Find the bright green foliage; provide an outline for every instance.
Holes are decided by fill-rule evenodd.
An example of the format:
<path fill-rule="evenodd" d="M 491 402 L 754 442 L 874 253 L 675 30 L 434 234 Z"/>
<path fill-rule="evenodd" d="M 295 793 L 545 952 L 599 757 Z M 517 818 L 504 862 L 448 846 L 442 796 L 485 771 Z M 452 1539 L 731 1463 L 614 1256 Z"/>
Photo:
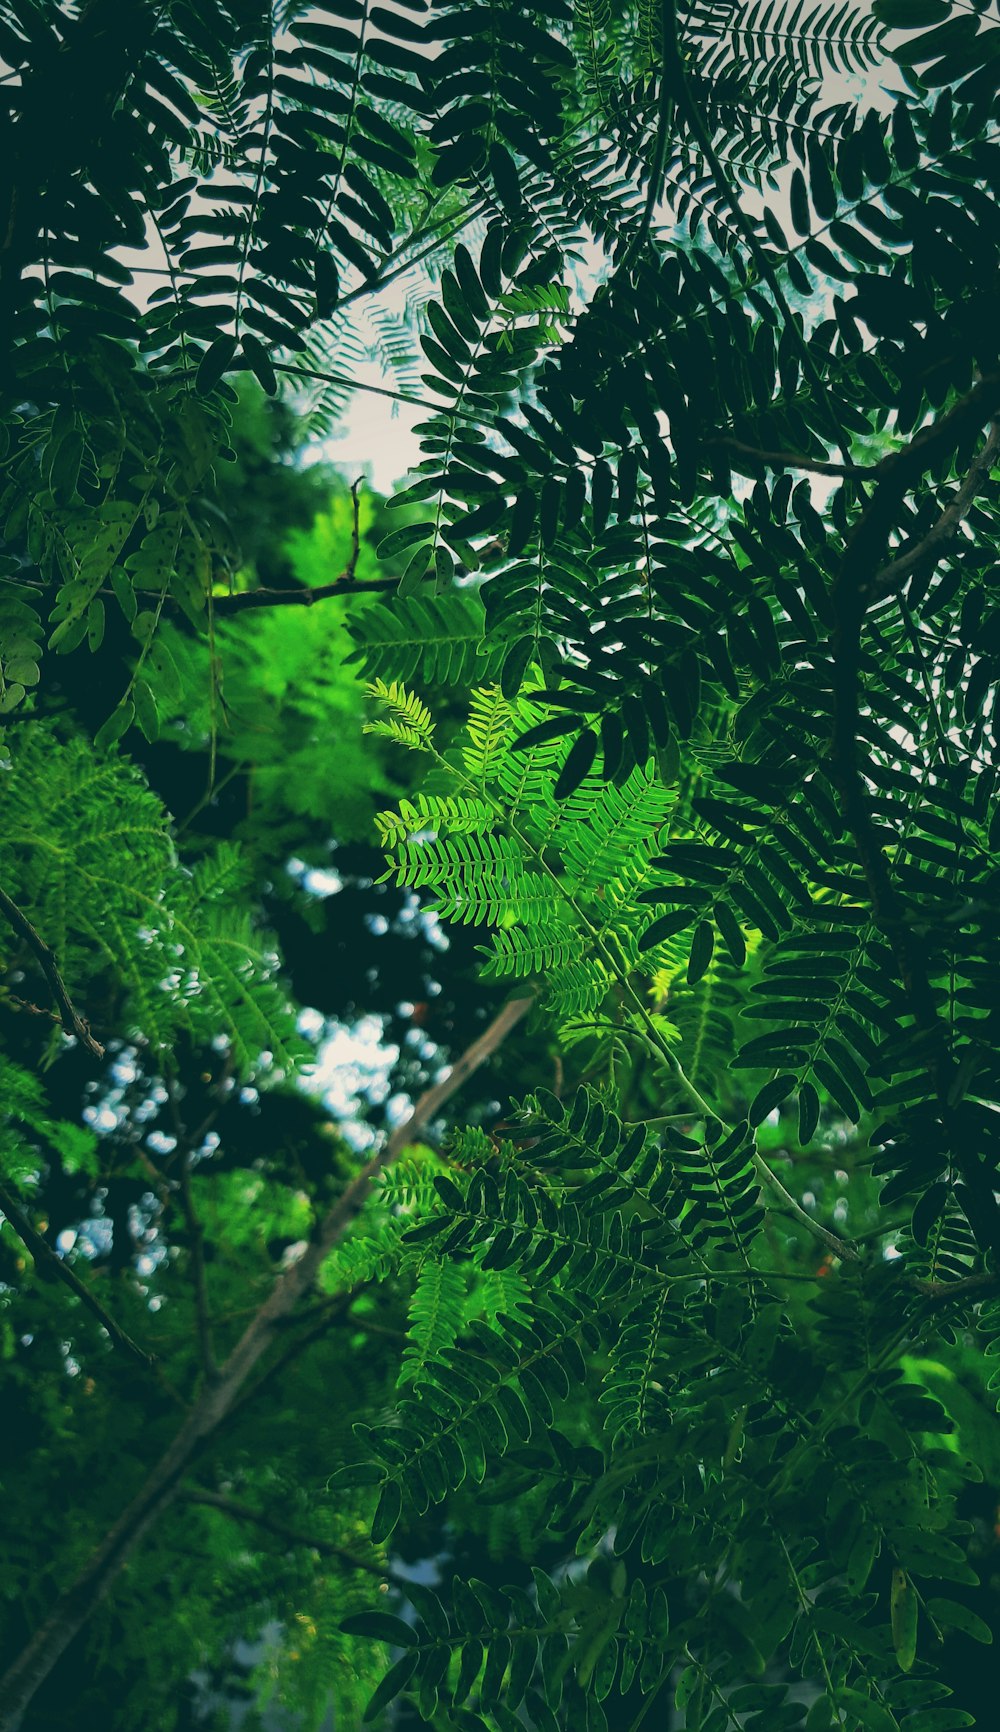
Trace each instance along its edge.
<path fill-rule="evenodd" d="M 544 976 L 545 994 L 563 1015 L 598 1009 L 626 961 L 635 962 L 636 907 L 658 835 L 667 822 L 674 801 L 648 770 L 633 769 L 620 788 L 587 781 L 562 803 L 552 793 L 567 752 L 565 742 L 549 741 L 524 749 L 523 744 L 542 711 L 523 700 L 508 703 L 496 689 L 475 693 L 470 727 L 449 760 L 440 759 L 436 784 L 455 787 L 456 794 L 424 794 L 379 819 L 380 833 L 398 883 L 437 892 L 432 907 L 449 919 L 497 928 L 485 962 L 486 978 L 511 974 L 521 979 Z"/>
<path fill-rule="evenodd" d="M 245 898 L 247 870 L 235 845 L 225 843 L 190 870 L 178 862 L 167 814 L 130 765 L 77 739 L 63 743 L 44 728 L 16 732 L 5 782 L 5 825 L 0 851 L 3 877 L 16 901 L 30 912 L 83 990 L 88 976 L 111 969 L 122 996 L 115 1020 L 125 1033 L 137 1032 L 154 1053 L 166 1052 L 182 1028 L 204 1040 L 218 1035 L 227 1043 L 237 1075 L 247 1075 L 267 1050 L 282 1069 L 293 1068 L 305 1054 L 286 1001 L 274 977 L 277 962 L 264 936 L 255 932 Z"/>
<path fill-rule="evenodd" d="M 1000 1066 L 998 878 L 1000 27 L 986 0 L 629 0 L 164 5 L 0 0 L 8 198 L 0 228 L 5 553 L 0 571 L 0 714 L 12 716 L 2 784 L 4 1170 L 36 1210 L 23 1235 L 37 1273 L 60 1277 L 43 1210 L 73 1181 L 78 1224 L 126 1181 L 139 1234 L 105 1282 L 97 1253 L 72 1252 L 76 1292 L 37 1288 L 1 1240 L 5 1342 L 31 1448 L 17 1466 L 31 1511 L 71 1476 L 84 1514 L 69 1536 L 47 1516 L 43 1590 L 8 1622 L 10 1731 L 93 1606 L 120 1673 L 140 1673 L 164 1704 L 193 1663 L 269 1626 L 280 1631 L 258 1671 L 307 1725 L 411 1724 L 445 1732 L 946 1732 L 973 1723 L 970 1643 L 990 1641 L 998 1476 Z M 394 1134 L 368 1169 L 290 1086 L 308 1054 L 266 925 L 296 869 L 377 836 L 379 894 L 473 939 L 484 1003 L 429 1070 L 415 1150 Z M 282 584 L 262 579 L 223 479 L 242 373 L 328 431 L 371 354 L 419 421 L 420 454 L 383 523 L 356 490 L 285 540 Z M 142 1067 L 148 1101 L 118 1099 L 132 1143 L 94 1143 L 46 1093 L 67 1043 L 20 990 L 26 975 L 88 1063 L 74 1009 Z M 275 1143 L 226 1116 L 236 1082 L 249 1116 L 269 1080 L 303 1116 Z M 117 1318 L 161 1359 L 152 1421 L 119 1368 Z M 362 921 L 345 930 L 327 897 L 354 1013 L 377 974 Z M 0 1559 L 13 1604 L 39 1576 L 31 1546 L 17 1537 Z M 444 1104 L 495 1051 L 504 1028 L 504 1088 L 490 1072 L 453 1125 Z M 176 1115 L 157 1168 L 139 1129 L 157 1090 Z M 139 1540 L 149 1574 L 130 1613 L 114 1581 Z M 67 1344 L 35 1389 L 18 1354 L 37 1339 Z M 132 1502 L 106 1555 L 125 1452 Z M 396 1571 L 415 1558 L 433 1565 L 434 1589 Z M 408 1041 L 428 1013 L 414 970 Z M 184 1510 L 209 1550 L 192 1556 Z"/>

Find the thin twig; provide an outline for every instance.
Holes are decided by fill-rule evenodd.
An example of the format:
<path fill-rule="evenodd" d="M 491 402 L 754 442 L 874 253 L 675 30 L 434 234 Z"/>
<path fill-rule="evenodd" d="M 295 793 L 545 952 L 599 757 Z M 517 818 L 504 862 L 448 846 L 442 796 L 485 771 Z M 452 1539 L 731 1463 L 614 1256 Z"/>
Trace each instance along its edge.
<path fill-rule="evenodd" d="M 754 1149 L 753 1164 L 758 1177 L 764 1186 L 772 1191 L 799 1223 L 807 1228 L 813 1236 L 819 1239 L 839 1259 L 850 1262 L 859 1262 L 864 1259 L 854 1245 L 838 1236 L 812 1217 L 787 1189 L 765 1159 Z"/>
<path fill-rule="evenodd" d="M 79 1039 L 82 1045 L 95 1057 L 103 1058 L 105 1049 L 93 1036 L 87 1022 L 76 1009 L 69 995 L 54 955 L 37 930 L 7 893 L 0 888 L 0 911 L 13 929 L 27 944 L 40 964 L 60 1013 L 60 1021 L 65 1032 Z"/>
<path fill-rule="evenodd" d="M 6 1185 L 0 1182 L 0 1210 L 30 1252 L 42 1277 L 59 1280 L 69 1288 L 98 1321 L 115 1344 L 147 1369 L 154 1364 L 154 1358 L 140 1347 L 104 1308 L 67 1262 L 59 1256 L 31 1223 Z"/>
<path fill-rule="evenodd" d="M 296 378 L 301 378 L 318 383 L 338 384 L 420 409 L 427 413 L 440 413 L 440 407 L 414 395 L 352 379 L 346 375 L 330 370 L 276 362 L 274 371 Z"/>
<path fill-rule="evenodd" d="M 352 504 L 352 549 L 348 564 L 345 569 L 347 581 L 354 581 L 358 561 L 360 553 L 360 508 L 359 491 L 364 477 L 358 477 L 351 485 L 350 489 Z"/>
<path fill-rule="evenodd" d="M 352 1568 L 365 1572 L 383 1581 L 396 1579 L 390 1571 L 369 1560 L 359 1557 L 348 1549 L 317 1535 L 295 1529 L 267 1514 L 232 1498 L 201 1489 L 186 1488 L 179 1494 L 183 1502 L 216 1510 L 235 1520 L 255 1525 L 292 1545 L 312 1550 L 323 1556 L 332 1557 Z"/>

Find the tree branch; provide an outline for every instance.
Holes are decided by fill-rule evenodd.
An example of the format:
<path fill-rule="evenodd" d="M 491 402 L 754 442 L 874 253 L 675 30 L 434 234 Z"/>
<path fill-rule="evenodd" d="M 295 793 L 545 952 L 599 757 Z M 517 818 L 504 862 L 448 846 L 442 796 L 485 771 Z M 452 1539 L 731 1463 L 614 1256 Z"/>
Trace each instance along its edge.
<path fill-rule="evenodd" d="M 311 1320 L 311 1327 L 291 1340 L 249 1387 L 242 1390 L 226 1417 L 227 1424 L 252 1403 L 313 1345 L 325 1336 L 333 1325 L 346 1318 L 355 1299 L 370 1284 L 366 1283 L 345 1292 L 335 1294 L 294 1314 L 281 1317 L 274 1326 L 284 1333 Z"/>
<path fill-rule="evenodd" d="M 826 1246 L 828 1250 L 840 1260 L 857 1263 L 864 1260 L 855 1246 L 825 1227 L 810 1214 L 787 1189 L 777 1174 L 755 1147 L 753 1161 L 756 1173 L 763 1186 L 771 1190 L 795 1219 Z"/>
<path fill-rule="evenodd" d="M 409 1117 L 393 1133 L 332 1206 L 304 1255 L 280 1277 L 223 1365 L 216 1380 L 207 1386 L 171 1443 L 69 1589 L 62 1596 L 0 1682 L 0 1732 L 17 1732 L 23 1713 L 72 1640 L 108 1592 L 122 1568 L 148 1530 L 179 1495 L 181 1481 L 195 1453 L 229 1415 L 245 1383 L 266 1352 L 276 1328 L 310 1288 L 322 1262 L 351 1226 L 381 1172 L 392 1163 L 414 1135 L 495 1051 L 528 1010 L 534 999 L 525 997 L 508 1001 L 479 1038 L 461 1055 L 445 1078 L 420 1097 Z"/>
<path fill-rule="evenodd" d="M 338 384 L 420 409 L 427 413 L 440 413 L 438 406 L 414 395 L 352 379 L 348 376 L 338 372 L 283 363 L 276 363 L 274 371 L 293 377 L 306 379 L 319 383 Z M 346 304 L 342 301 L 339 306 Z"/>
<path fill-rule="evenodd" d="M 391 1572 L 368 1560 L 357 1556 L 348 1549 L 317 1535 L 300 1531 L 237 1500 L 199 1488 L 184 1488 L 179 1495 L 183 1502 L 216 1510 L 238 1521 L 253 1524 L 294 1546 L 310 1549 L 324 1556 L 334 1558 L 350 1567 L 367 1573 L 383 1581 L 396 1579 Z"/>
<path fill-rule="evenodd" d="M 287 606 L 311 606 L 319 601 L 347 593 L 374 593 L 396 589 L 399 578 L 389 577 L 357 581 L 355 574 L 360 554 L 359 505 L 358 491 L 361 485 L 360 477 L 351 486 L 353 516 L 351 553 L 342 572 L 327 584 L 293 589 L 260 588 L 211 598 L 214 614 L 225 616 L 254 609 Z"/>
<path fill-rule="evenodd" d="M 59 1280 L 69 1288 L 98 1321 L 115 1344 L 148 1370 L 154 1363 L 154 1358 L 140 1347 L 104 1308 L 67 1262 L 59 1256 L 31 1223 L 6 1185 L 0 1182 L 0 1210 L 31 1254 L 42 1278 Z"/>
<path fill-rule="evenodd" d="M 1000 446 L 1000 422 L 994 420 L 985 443 L 956 494 L 925 536 L 876 573 L 868 588 L 869 599 L 876 601 L 893 592 L 916 570 L 933 566 L 946 550 L 972 505 L 984 478 L 989 473 Z"/>
<path fill-rule="evenodd" d="M 735 457 L 744 459 L 752 475 L 764 468 L 801 470 L 826 475 L 862 479 L 873 477 L 877 474 L 877 467 L 841 463 L 813 458 L 800 453 L 778 452 L 758 449 L 734 437 L 721 435 L 705 441 L 707 446 L 733 453 Z M 732 467 L 743 470 L 741 463 L 734 461 Z"/>
<path fill-rule="evenodd" d="M 984 1296 L 997 1291 L 1000 1286 L 1000 1273 L 983 1272 L 949 1281 L 924 1280 L 917 1278 L 912 1279 L 912 1285 L 933 1303 L 941 1304 Z"/>
<path fill-rule="evenodd" d="M 256 609 L 293 606 L 310 607 L 320 601 L 345 594 L 374 593 L 394 591 L 398 584 L 398 578 L 392 577 L 355 581 L 349 578 L 346 571 L 327 584 L 290 590 L 271 588 L 263 588 L 214 597 L 212 605 L 215 612 L 227 616 Z"/>
<path fill-rule="evenodd" d="M 0 911 L 13 929 L 27 944 L 40 964 L 60 1013 L 60 1020 L 66 1033 L 76 1037 L 93 1056 L 101 1059 L 104 1055 L 104 1048 L 93 1036 L 87 1022 L 76 1009 L 70 998 L 54 955 L 37 930 L 7 893 L 0 888 Z"/>

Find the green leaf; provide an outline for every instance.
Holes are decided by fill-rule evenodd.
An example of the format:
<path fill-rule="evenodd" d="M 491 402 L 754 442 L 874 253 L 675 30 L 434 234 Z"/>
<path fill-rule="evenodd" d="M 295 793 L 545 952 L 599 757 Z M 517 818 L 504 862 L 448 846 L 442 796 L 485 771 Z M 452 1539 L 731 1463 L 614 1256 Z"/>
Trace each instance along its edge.
<path fill-rule="evenodd" d="M 24 687 L 37 684 L 40 676 L 40 670 L 37 662 L 31 659 L 14 657 L 6 665 L 4 674 L 7 681 L 17 683 Z"/>
<path fill-rule="evenodd" d="M 837 192 L 825 152 L 817 138 L 811 134 L 807 142 L 807 152 L 809 172 L 809 190 L 812 203 L 818 215 L 824 220 L 828 220 L 836 215 L 838 206 Z"/>
<path fill-rule="evenodd" d="M 95 746 L 100 751 L 106 750 L 122 738 L 132 724 L 135 716 L 134 707 L 130 700 L 125 700 L 117 707 L 102 725 L 95 736 Z"/>
<path fill-rule="evenodd" d="M 435 1190 L 447 1207 L 454 1212 L 460 1213 L 465 1210 L 466 1202 L 464 1195 L 456 1183 L 447 1174 L 436 1174 L 433 1181 Z"/>
<path fill-rule="evenodd" d="M 848 1725 L 854 1722 L 866 1732 L 898 1732 L 899 1724 L 895 1716 L 888 1708 L 857 1689 L 842 1687 L 836 1691 L 837 1706 L 848 1711 Z"/>
<path fill-rule="evenodd" d="M 916 1654 L 918 1615 L 917 1597 L 913 1585 L 904 1570 L 897 1568 L 893 1571 L 890 1597 L 892 1638 L 897 1660 L 901 1671 L 908 1673 L 912 1668 Z"/>
<path fill-rule="evenodd" d="M 845 1578 L 848 1588 L 852 1595 L 859 1595 L 863 1592 L 878 1552 L 879 1538 L 877 1529 L 869 1525 L 863 1525 L 850 1551 L 845 1572 Z"/>
<path fill-rule="evenodd" d="M 267 352 L 260 340 L 251 333 L 247 332 L 242 337 L 241 350 L 243 359 L 253 373 L 267 395 L 272 396 L 277 393 L 277 380 L 273 365 Z"/>
<path fill-rule="evenodd" d="M 155 697 L 150 686 L 142 679 L 136 681 L 132 688 L 131 698 L 134 708 L 135 722 L 147 740 L 153 742 L 158 739 L 160 730 L 160 719 Z"/>
<path fill-rule="evenodd" d="M 490 171 L 500 199 L 508 215 L 516 216 L 523 202 L 523 198 L 518 172 L 510 152 L 498 141 L 490 146 L 489 155 Z"/>
<path fill-rule="evenodd" d="M 336 1486 L 345 1489 L 357 1486 L 369 1486 L 381 1484 L 383 1480 L 383 1471 L 378 1464 L 370 1461 L 359 1461 L 346 1464 L 335 1470 L 326 1482 L 328 1490 Z"/>
<path fill-rule="evenodd" d="M 501 690 L 505 698 L 512 698 L 516 696 L 534 652 L 534 641 L 529 637 L 525 637 L 511 646 L 505 653 L 500 675 Z M 536 734 L 538 730 L 530 730 Z"/>
<path fill-rule="evenodd" d="M 137 608 L 137 600 L 134 586 L 127 572 L 119 565 L 115 565 L 110 572 L 110 583 L 116 599 L 127 623 L 132 624 L 136 618 Z"/>
<path fill-rule="evenodd" d="M 928 1708 L 907 1717 L 905 1724 L 906 1732 L 958 1732 L 962 1729 L 976 1724 L 974 1716 L 964 1710 L 949 1705 L 945 1707 Z"/>
<path fill-rule="evenodd" d="M 696 910 L 685 908 L 663 916 L 652 923 L 642 934 L 639 940 L 639 951 L 643 952 L 653 948 L 687 928 L 696 918 Z"/>
<path fill-rule="evenodd" d="M 762 1087 L 752 1102 L 748 1116 L 751 1128 L 757 1128 L 780 1103 L 785 1100 L 795 1087 L 796 1078 L 789 1074 L 783 1074 Z"/>
<path fill-rule="evenodd" d="M 341 1621 L 339 1628 L 345 1634 L 369 1637 L 386 1643 L 391 1646 L 410 1648 L 418 1645 L 419 1639 L 414 1627 L 395 1615 L 379 1610 L 371 1610 L 350 1615 Z"/>
<path fill-rule="evenodd" d="M 718 930 L 732 961 L 736 967 L 741 968 L 746 960 L 746 945 L 738 919 L 728 903 L 720 902 L 715 905 L 713 912 Z"/>
<path fill-rule="evenodd" d="M 989 1625 L 976 1613 L 964 1605 L 949 1599 L 933 1598 L 927 1601 L 927 1613 L 937 1623 L 956 1630 L 976 1641 L 985 1644 L 992 1644 L 993 1633 Z"/>
<path fill-rule="evenodd" d="M 793 171 L 790 183 L 790 206 L 793 224 L 798 234 L 806 237 L 811 234 L 812 225 L 805 180 L 801 170 L 797 166 Z"/>
<path fill-rule="evenodd" d="M 390 1669 L 381 1682 L 368 1703 L 362 1718 L 362 1723 L 367 1724 L 377 1719 L 383 1709 L 397 1697 L 406 1686 L 416 1670 L 419 1662 L 419 1654 L 411 1650 L 400 1658 Z"/>
<path fill-rule="evenodd" d="M 395 1480 L 387 1480 L 383 1486 L 377 1507 L 372 1520 L 371 1533 L 372 1543 L 378 1545 L 390 1537 L 399 1521 L 402 1509 L 402 1495 L 399 1483 Z"/>
<path fill-rule="evenodd" d="M 714 930 L 710 921 L 701 921 L 696 928 L 693 937 L 687 972 L 688 985 L 694 985 L 703 978 L 711 964 L 714 948 Z"/>
<path fill-rule="evenodd" d="M 580 785 L 591 770 L 597 751 L 597 735 L 590 729 L 584 729 L 572 745 L 555 785 L 554 794 L 557 801 L 566 800 Z"/>
<path fill-rule="evenodd" d="M 922 1246 L 926 1245 L 932 1227 L 942 1214 L 952 1189 L 945 1181 L 939 1181 L 929 1187 L 914 1207 L 911 1222 L 911 1229 L 915 1242 Z"/>
<path fill-rule="evenodd" d="M 90 603 L 87 613 L 87 625 L 88 647 L 91 653 L 96 653 L 100 648 L 103 641 L 105 625 L 105 611 L 103 602 L 99 597 L 95 597 Z"/>
<path fill-rule="evenodd" d="M 229 368 L 235 358 L 237 347 L 236 338 L 224 334 L 212 342 L 201 359 L 198 369 L 196 387 L 200 394 L 207 395 L 211 393 Z M 244 343 L 244 355 L 250 360 Z"/>
<path fill-rule="evenodd" d="M 818 1126 L 820 1114 L 820 1102 L 818 1092 L 811 1083 L 806 1082 L 801 1085 L 799 1092 L 799 1117 L 798 1140 L 802 1146 L 808 1145 L 815 1135 Z"/>

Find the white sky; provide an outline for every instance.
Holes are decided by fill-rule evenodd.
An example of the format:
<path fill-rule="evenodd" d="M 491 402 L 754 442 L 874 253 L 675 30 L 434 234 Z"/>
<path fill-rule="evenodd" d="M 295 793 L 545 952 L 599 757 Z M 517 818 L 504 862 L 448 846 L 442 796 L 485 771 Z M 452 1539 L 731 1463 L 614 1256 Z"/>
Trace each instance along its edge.
<path fill-rule="evenodd" d="M 350 480 L 362 472 L 377 491 L 389 495 L 420 460 L 419 438 L 412 429 L 429 415 L 429 408 L 418 408 L 359 389 L 347 407 L 336 435 L 318 445 L 314 456 L 334 462 Z M 886 61 L 879 80 L 859 76 L 831 75 L 825 82 L 821 109 L 848 101 L 855 102 L 860 110 L 871 107 L 887 113 L 900 87 L 894 63 Z M 600 272 L 605 253 L 592 242 L 581 247 L 585 260 L 576 270 L 575 307 L 590 297 Z M 769 204 L 791 240 L 795 238 L 787 192 L 795 162 L 791 160 L 778 173 L 778 187 L 767 195 Z M 430 278 L 415 273 L 392 284 L 377 300 L 390 313 L 401 313 L 416 284 L 426 292 Z M 399 390 L 401 383 L 373 359 L 352 371 L 359 382 Z M 751 213 L 762 202 L 748 191 L 744 200 Z M 670 213 L 664 206 L 658 219 L 666 225 Z M 475 257 L 478 242 L 465 236 Z"/>

